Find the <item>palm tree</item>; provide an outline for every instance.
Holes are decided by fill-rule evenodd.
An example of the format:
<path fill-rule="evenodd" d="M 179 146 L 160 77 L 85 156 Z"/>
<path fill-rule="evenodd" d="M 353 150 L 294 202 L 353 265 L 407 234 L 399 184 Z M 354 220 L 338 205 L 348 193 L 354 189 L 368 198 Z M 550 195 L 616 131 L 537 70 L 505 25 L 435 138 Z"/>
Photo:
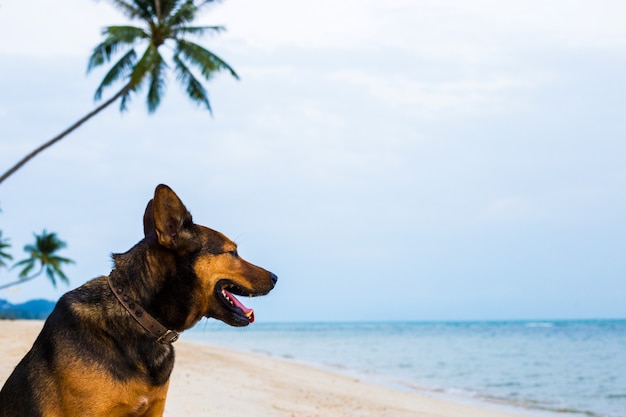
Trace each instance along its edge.
<path fill-rule="evenodd" d="M 11 259 L 12 261 L 12 256 L 4 251 L 6 249 L 12 246 L 8 243 L 8 239 L 4 239 L 2 236 L 2 231 L 0 231 L 0 267 L 5 267 L 8 265 L 4 262 Z"/>
<path fill-rule="evenodd" d="M 88 61 L 88 72 L 95 68 L 110 62 L 114 55 L 125 52 L 106 74 L 95 93 L 95 101 L 101 100 L 104 89 L 121 82 L 122 87 L 110 98 L 67 129 L 30 153 L 0 177 L 0 184 L 35 156 L 62 139 L 115 101 L 121 98 L 120 110 L 124 111 L 131 96 L 147 84 L 147 105 L 149 113 L 153 113 L 158 107 L 164 94 L 167 69 L 173 68 L 177 79 L 185 90 L 188 97 L 211 112 L 207 91 L 192 69 L 207 82 L 217 73 L 224 70 L 230 73 L 234 78 L 239 79 L 237 73 L 224 61 L 212 52 L 188 39 L 211 33 L 217 34 L 225 29 L 221 26 L 195 26 L 191 25 L 201 9 L 217 0 L 108 0 L 131 20 L 139 21 L 141 26 L 107 26 L 101 31 L 105 39 L 95 47 Z M 169 56 L 162 56 L 161 51 L 163 46 L 172 51 Z M 139 58 L 136 48 L 141 45 L 146 46 Z"/>
<path fill-rule="evenodd" d="M 70 283 L 62 269 L 62 265 L 74 263 L 71 259 L 66 258 L 56 255 L 56 252 L 66 247 L 66 243 L 58 238 L 55 233 L 48 233 L 44 230 L 41 235 L 35 235 L 35 245 L 25 245 L 24 251 L 30 254 L 30 257 L 16 263 L 14 267 L 20 266 L 24 267 L 19 275 L 20 279 L 14 282 L 0 286 L 1 289 L 26 282 L 34 279 L 45 272 L 54 287 L 56 287 L 56 277 L 66 284 Z M 32 275 L 27 275 L 38 265 L 39 267 L 38 271 Z"/>

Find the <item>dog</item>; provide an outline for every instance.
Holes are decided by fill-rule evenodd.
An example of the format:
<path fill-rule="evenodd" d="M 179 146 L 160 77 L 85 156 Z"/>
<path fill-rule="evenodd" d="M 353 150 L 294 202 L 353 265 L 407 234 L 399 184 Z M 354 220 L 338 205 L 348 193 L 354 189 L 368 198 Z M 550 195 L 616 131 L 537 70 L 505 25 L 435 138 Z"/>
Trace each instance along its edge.
<path fill-rule="evenodd" d="M 46 321 L 31 349 L 19 363 L 0 391 L 0 417 L 154 417 L 163 415 L 170 376 L 174 365 L 174 349 L 172 344 L 181 332 L 191 327 L 204 317 L 218 319 L 232 326 L 246 326 L 254 321 L 254 312 L 242 304 L 235 296 L 262 296 L 270 292 L 276 284 L 278 276 L 239 257 L 236 244 L 220 232 L 194 223 L 191 215 L 174 191 L 165 185 L 158 185 L 144 215 L 144 238 L 126 253 L 113 255 L 114 266 L 109 276 L 96 278 L 62 296 Z"/>

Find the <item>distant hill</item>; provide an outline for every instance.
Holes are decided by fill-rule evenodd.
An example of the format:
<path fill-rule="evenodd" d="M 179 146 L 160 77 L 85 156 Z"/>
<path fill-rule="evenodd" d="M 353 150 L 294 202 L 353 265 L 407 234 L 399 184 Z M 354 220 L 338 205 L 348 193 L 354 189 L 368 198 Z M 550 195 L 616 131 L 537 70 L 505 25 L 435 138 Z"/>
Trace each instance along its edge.
<path fill-rule="evenodd" d="M 6 300 L 0 299 L 0 319 L 46 319 L 53 309 L 55 305 L 55 302 L 41 299 L 28 301 L 20 304 L 12 304 Z"/>

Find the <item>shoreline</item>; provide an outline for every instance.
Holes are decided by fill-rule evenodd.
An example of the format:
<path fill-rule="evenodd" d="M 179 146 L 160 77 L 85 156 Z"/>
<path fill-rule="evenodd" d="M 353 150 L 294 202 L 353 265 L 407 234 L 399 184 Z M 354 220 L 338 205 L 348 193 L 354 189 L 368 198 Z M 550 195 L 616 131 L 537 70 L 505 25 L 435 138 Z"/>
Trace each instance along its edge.
<path fill-rule="evenodd" d="M 501 410 L 534 417 L 623 416 L 622 390 L 625 380 L 619 369 L 623 369 L 623 332 L 626 328 L 626 320 L 594 320 L 572 320 L 544 323 L 540 326 L 524 321 L 509 322 L 425 323 L 421 322 L 339 323 L 259 323 L 243 330 L 236 330 L 210 322 L 184 333 L 192 340 L 246 352 L 259 353 L 274 358 L 292 360 L 353 377 L 375 384 L 445 400 Z M 587 358 L 573 369 L 571 363 L 578 357 Z M 602 380 L 613 381 L 599 388 Z"/>
<path fill-rule="evenodd" d="M 349 417 L 353 416 L 372 417 L 388 416 L 393 417 L 524 417 L 530 413 L 499 410 L 495 407 L 470 404 L 390 388 L 370 383 L 354 377 L 285 359 L 237 351 L 202 343 L 181 340 L 175 344 L 177 358 L 172 377 L 164 416 L 171 417 L 182 415 L 205 415 L 215 417 L 224 417 L 236 415 L 253 415 L 257 417 L 319 416 L 330 417 Z M 0 332 L 3 342 L 0 348 L 0 381 L 4 382 L 20 359 L 29 349 L 43 325 L 43 321 L 10 321 L 0 320 Z"/>
<path fill-rule="evenodd" d="M 323 372 L 334 377 L 345 378 L 360 383 L 384 390 L 418 396 L 427 401 L 432 400 L 475 408 L 485 411 L 495 412 L 494 417 L 541 417 L 574 416 L 582 414 L 575 412 L 567 412 L 528 406 L 503 399 L 485 396 L 469 392 L 456 392 L 434 387 L 419 386 L 401 379 L 396 379 L 381 375 L 375 377 L 350 368 L 330 365 L 308 360 L 297 359 L 291 356 L 287 357 L 275 356 L 268 352 L 234 348 L 195 339 L 190 341 L 182 339 L 184 343 L 202 346 L 220 351 L 226 351 L 231 354 L 257 357 L 261 360 L 284 362 L 288 366 L 294 365 L 308 369 Z M 452 415 L 436 413 L 437 417 L 451 417 Z M 418 416 L 430 417 L 431 413 Z M 372 417 L 378 415 L 373 413 Z M 481 416 L 486 414 L 475 414 Z"/>

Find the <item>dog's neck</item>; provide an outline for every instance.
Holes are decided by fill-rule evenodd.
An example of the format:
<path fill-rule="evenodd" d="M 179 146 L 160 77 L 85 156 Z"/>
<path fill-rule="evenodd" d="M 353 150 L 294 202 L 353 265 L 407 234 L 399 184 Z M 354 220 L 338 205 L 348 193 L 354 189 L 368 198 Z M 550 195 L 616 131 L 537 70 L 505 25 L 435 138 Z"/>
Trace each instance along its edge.
<path fill-rule="evenodd" d="M 170 344 L 175 342 L 179 337 L 179 333 L 164 326 L 157 320 L 153 317 L 140 305 L 138 301 L 132 299 L 121 285 L 115 285 L 112 281 L 110 276 L 107 276 L 107 281 L 110 288 L 120 303 L 141 326 L 148 332 L 154 336 L 157 342 L 165 344 Z"/>
<path fill-rule="evenodd" d="M 167 328 L 181 332 L 191 327 L 202 318 L 204 312 L 193 310 L 191 296 L 194 292 L 194 286 L 199 284 L 193 278 L 188 270 L 179 266 L 180 262 L 176 254 L 159 246 L 154 240 L 144 239 L 125 253 L 113 255 L 114 267 L 110 274 L 112 282 L 117 286 L 121 286 L 128 298 L 137 302 L 143 309 Z"/>

